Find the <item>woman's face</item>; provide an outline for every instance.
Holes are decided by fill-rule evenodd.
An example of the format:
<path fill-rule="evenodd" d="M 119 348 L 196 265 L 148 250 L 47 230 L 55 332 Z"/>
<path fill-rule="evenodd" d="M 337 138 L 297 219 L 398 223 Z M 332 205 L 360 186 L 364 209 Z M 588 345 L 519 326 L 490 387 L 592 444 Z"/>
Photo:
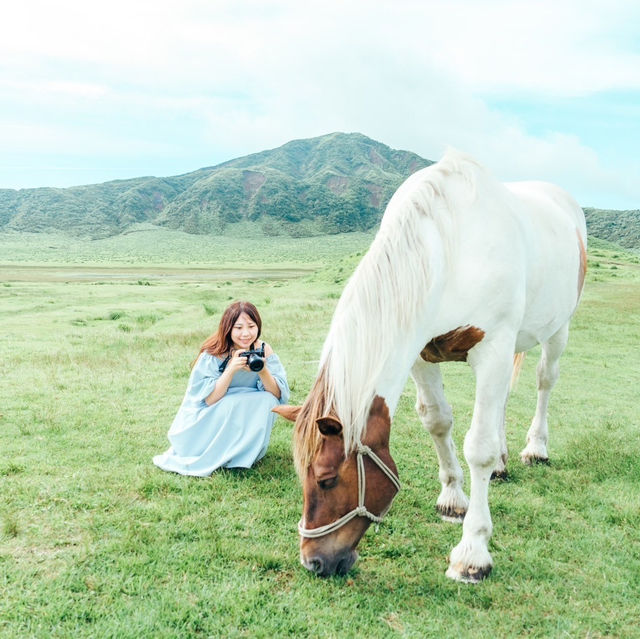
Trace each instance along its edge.
<path fill-rule="evenodd" d="M 231 339 L 233 343 L 234 349 L 238 349 L 244 351 L 250 350 L 258 336 L 258 326 L 246 313 L 242 312 L 237 319 L 231 331 Z"/>

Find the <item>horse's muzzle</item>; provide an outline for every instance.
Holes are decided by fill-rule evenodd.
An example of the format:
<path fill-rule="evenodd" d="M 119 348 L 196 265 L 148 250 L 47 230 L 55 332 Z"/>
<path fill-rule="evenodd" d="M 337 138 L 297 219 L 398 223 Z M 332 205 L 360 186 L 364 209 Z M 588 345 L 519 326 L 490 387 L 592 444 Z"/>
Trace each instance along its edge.
<path fill-rule="evenodd" d="M 346 549 L 333 556 L 329 556 L 320 554 L 316 554 L 310 557 L 304 557 L 301 553 L 301 562 L 304 567 L 318 576 L 323 577 L 327 577 L 335 575 L 344 576 L 351 568 L 357 559 L 358 555 L 356 551 L 351 549 Z"/>

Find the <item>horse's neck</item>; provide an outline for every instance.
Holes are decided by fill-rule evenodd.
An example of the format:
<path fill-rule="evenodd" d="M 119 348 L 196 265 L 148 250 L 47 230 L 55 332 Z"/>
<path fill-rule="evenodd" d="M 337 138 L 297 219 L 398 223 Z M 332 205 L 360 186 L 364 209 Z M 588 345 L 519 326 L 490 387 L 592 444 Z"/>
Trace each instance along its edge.
<path fill-rule="evenodd" d="M 335 406 L 340 417 L 348 423 L 350 414 L 340 412 L 340 405 L 368 412 L 368 406 L 362 403 L 377 395 L 384 398 L 391 415 L 393 416 L 413 363 L 425 345 L 425 333 L 429 329 L 423 324 L 427 311 L 428 297 L 423 308 L 417 310 L 410 323 L 385 322 L 382 318 L 368 324 L 369 338 L 368 342 L 341 339 L 347 334 L 346 326 L 353 325 L 355 318 L 347 318 L 333 327 L 331 338 L 326 345 L 327 367 L 323 369 L 323 374 L 328 374 L 329 386 L 333 389 L 331 393 L 338 400 Z M 361 412 L 359 417 L 363 418 L 365 414 Z M 358 430 L 357 421 L 354 425 Z"/>
<path fill-rule="evenodd" d="M 349 433 L 356 437 L 365 426 L 369 403 L 376 394 L 384 398 L 393 415 L 413 362 L 426 343 L 428 328 L 425 324 L 430 308 L 435 308 L 441 286 L 444 261 L 444 251 L 437 226 L 425 216 L 407 218 L 405 225 L 392 226 L 378 235 L 345 289 L 336 309 L 322 357 L 328 376 L 329 397 L 333 398 L 335 410 Z"/>
<path fill-rule="evenodd" d="M 398 346 L 388 357 L 376 383 L 376 394 L 384 398 L 392 418 L 395 412 L 401 395 L 403 391 L 413 363 L 425 344 L 424 333 L 416 327 L 412 335 L 402 334 L 402 341 L 398 341 Z"/>

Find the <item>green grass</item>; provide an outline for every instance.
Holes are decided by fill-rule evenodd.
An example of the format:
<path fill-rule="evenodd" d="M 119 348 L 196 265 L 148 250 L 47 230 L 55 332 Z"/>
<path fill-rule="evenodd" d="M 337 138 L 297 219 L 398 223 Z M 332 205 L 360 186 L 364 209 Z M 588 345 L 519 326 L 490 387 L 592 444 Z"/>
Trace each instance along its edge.
<path fill-rule="evenodd" d="M 147 266 L 160 265 L 164 267 L 173 265 L 215 268 L 241 265 L 248 269 L 267 266 L 317 268 L 333 260 L 368 247 L 375 232 L 357 232 L 319 237 L 293 238 L 286 236 L 271 237 L 256 235 L 260 230 L 249 222 L 230 225 L 224 236 L 189 234 L 181 231 L 164 229 L 147 224 L 134 225 L 126 234 L 95 240 L 72 237 L 63 234 L 23 233 L 0 233 L 0 265 L 17 265 L 27 263 L 31 265 L 72 264 L 76 266 Z"/>
<path fill-rule="evenodd" d="M 371 238 L 363 235 L 282 246 L 280 259 L 301 275 L 284 280 L 246 277 L 232 251 L 205 260 L 205 246 L 196 237 L 191 257 L 183 260 L 166 233 L 172 277 L 158 278 L 148 264 L 161 264 L 162 248 L 148 243 L 119 250 L 115 243 L 94 253 L 38 247 L 34 237 L 0 236 L 0 247 L 15 246 L 12 255 L 1 252 L 3 264 L 47 266 L 34 277 L 11 280 L 8 267 L 0 284 L 0 495 L 0 636 L 5 637 L 515 637 L 637 637 L 640 602 L 640 446 L 638 442 L 640 365 L 636 352 L 640 319 L 640 266 L 637 258 L 596 243 L 591 250 L 586 295 L 577 313 L 550 408 L 550 466 L 524 467 L 516 460 L 535 406 L 536 350 L 529 355 L 507 411 L 511 479 L 492 485 L 490 496 L 494 525 L 491 549 L 496 567 L 487 582 L 473 588 L 445 579 L 448 552 L 460 538 L 460 527 L 440 522 L 434 507 L 439 490 L 435 452 L 413 411 L 414 389 L 409 381 L 401 398 L 392 431 L 392 448 L 404 487 L 380 531 L 370 530 L 360 544 L 361 559 L 346 578 L 316 579 L 298 564 L 296 524 L 300 514 L 301 492 L 291 461 L 291 424 L 278 419 L 267 456 L 252 470 L 219 472 L 204 480 L 164 473 L 153 466 L 150 458 L 167 447 L 166 432 L 184 392 L 191 359 L 231 298 L 251 298 L 263 313 L 265 336 L 286 363 L 295 403 L 303 399 L 313 379 L 322 342 L 343 283 Z M 457 423 L 455 438 L 460 451 L 473 406 L 473 378 L 466 364 L 443 365 L 446 389 Z M 104 265 L 93 279 L 60 280 L 57 265 L 75 262 Z M 108 264 L 135 266 L 127 279 L 107 278 Z M 256 263 L 271 264 L 278 247 L 274 244 L 254 252 Z M 195 263 L 211 268 L 200 280 L 189 269 Z M 235 277 L 216 280 L 215 272 L 236 267 Z"/>

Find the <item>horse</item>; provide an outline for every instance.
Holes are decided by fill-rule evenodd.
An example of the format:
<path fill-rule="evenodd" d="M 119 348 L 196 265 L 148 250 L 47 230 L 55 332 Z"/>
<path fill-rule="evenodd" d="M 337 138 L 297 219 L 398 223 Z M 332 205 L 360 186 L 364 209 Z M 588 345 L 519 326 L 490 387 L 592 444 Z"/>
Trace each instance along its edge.
<path fill-rule="evenodd" d="M 494 564 L 487 546 L 493 530 L 487 494 L 492 476 L 506 473 L 505 408 L 510 389 L 526 351 L 540 343 L 541 355 L 537 368 L 537 405 L 520 459 L 527 464 L 548 460 L 547 408 L 551 391 L 558 378 L 558 361 L 567 343 L 570 320 L 579 303 L 586 273 L 586 226 L 583 211 L 570 195 L 557 186 L 544 182 L 499 182 L 471 156 L 450 148 L 440 161 L 414 173 L 397 190 L 388 203 L 375 238 L 346 285 L 338 301 L 320 357 L 317 376 L 302 406 L 279 406 L 273 410 L 294 423 L 293 459 L 303 486 L 303 514 L 299 524 L 301 564 L 318 576 L 345 575 L 357 559 L 356 547 L 370 524 L 383 519 L 400 487 L 397 468 L 389 451 L 391 421 L 409 374 L 417 388 L 416 414 L 433 439 L 438 459 L 441 490 L 435 505 L 442 519 L 462 523 L 462 540 L 451 550 L 446 575 L 455 580 L 477 584 L 489 575 Z M 471 423 L 462 446 L 470 474 L 470 498 L 463 492 L 463 474 L 451 435 L 453 425 L 452 410 L 444 394 L 440 363 L 465 360 L 475 375 L 475 400 Z"/>

